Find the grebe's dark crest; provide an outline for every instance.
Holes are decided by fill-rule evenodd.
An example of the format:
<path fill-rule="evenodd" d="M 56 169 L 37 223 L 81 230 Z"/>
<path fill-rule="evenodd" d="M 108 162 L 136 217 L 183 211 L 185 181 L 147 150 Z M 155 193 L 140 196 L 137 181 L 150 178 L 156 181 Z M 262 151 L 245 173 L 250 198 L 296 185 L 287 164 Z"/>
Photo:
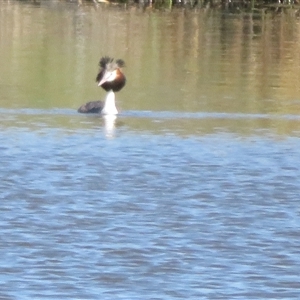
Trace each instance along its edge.
<path fill-rule="evenodd" d="M 81 106 L 78 110 L 78 112 L 83 113 L 95 113 L 110 114 L 114 115 L 118 113 L 118 112 L 115 106 L 115 95 L 114 93 L 119 91 L 125 86 L 126 80 L 124 75 L 121 70 L 125 65 L 124 61 L 120 59 L 115 60 L 107 56 L 102 57 L 99 63 L 100 69 L 96 79 L 98 86 L 101 86 L 104 90 L 108 92 L 106 98 L 104 102 L 100 101 L 95 101 L 89 102 Z"/>

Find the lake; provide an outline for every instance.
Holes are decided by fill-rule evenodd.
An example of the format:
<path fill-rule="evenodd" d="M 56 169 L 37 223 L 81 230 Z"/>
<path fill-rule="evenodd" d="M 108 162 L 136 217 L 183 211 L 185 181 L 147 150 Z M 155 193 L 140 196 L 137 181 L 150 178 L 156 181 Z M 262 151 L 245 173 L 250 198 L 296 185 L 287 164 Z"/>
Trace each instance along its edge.
<path fill-rule="evenodd" d="M 0 67 L 2 74 L 0 78 L 0 192 L 0 255 L 0 299 L 127 299 L 298 299 L 300 286 L 300 222 L 299 195 L 300 161 L 300 19 L 291 9 L 281 13 L 243 12 L 236 13 L 214 9 L 187 8 L 159 9 L 137 5 L 78 4 L 53 1 L 30 2 L 0 1 Z M 127 84 L 116 96 L 119 114 L 116 118 L 77 113 L 77 108 L 85 102 L 105 98 L 105 93 L 95 82 L 99 59 L 105 55 L 124 59 Z"/>

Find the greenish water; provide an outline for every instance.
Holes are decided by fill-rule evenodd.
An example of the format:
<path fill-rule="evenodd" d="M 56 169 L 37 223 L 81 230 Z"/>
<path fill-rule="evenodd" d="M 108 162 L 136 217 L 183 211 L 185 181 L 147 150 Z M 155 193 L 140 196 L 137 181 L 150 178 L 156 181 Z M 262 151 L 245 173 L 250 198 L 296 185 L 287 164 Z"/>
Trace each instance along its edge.
<path fill-rule="evenodd" d="M 104 98 L 104 92 L 94 83 L 100 57 L 106 55 L 125 59 L 126 65 L 127 87 L 117 95 L 118 105 L 122 110 L 227 113 L 266 114 L 299 114 L 299 67 L 300 63 L 299 50 L 299 20 L 288 15 L 232 14 L 227 15 L 215 10 L 190 10 L 174 9 L 170 11 L 144 10 L 137 7 L 127 7 L 123 5 L 99 5 L 96 10 L 93 5 L 80 6 L 55 2 L 43 2 L 37 7 L 29 3 L 8 2 L 4 1 L 0 5 L 1 45 L 1 99 L 2 107 L 11 108 L 35 108 L 50 109 L 55 108 L 76 109 L 86 101 Z"/>

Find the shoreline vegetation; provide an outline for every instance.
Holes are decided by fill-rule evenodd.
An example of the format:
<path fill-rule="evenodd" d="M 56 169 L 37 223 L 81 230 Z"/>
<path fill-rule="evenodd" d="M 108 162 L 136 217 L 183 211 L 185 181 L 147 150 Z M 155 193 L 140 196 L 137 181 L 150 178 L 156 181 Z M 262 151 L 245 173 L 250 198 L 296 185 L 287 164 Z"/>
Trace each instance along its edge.
<path fill-rule="evenodd" d="M 161 8 L 170 7 L 198 8 L 201 9 L 219 9 L 232 12 L 247 11 L 259 11 L 266 12 L 270 11 L 275 12 L 282 12 L 291 9 L 298 13 L 300 16 L 300 0 L 72 0 L 77 2 L 79 5 L 83 5 L 85 3 L 92 3 L 96 4 L 101 3 L 115 3 L 138 4 L 143 5 L 146 7 Z"/>
<path fill-rule="evenodd" d="M 202 9 L 219 9 L 233 13 L 246 12 L 255 12 L 255 11 L 263 13 L 272 12 L 276 12 L 278 13 L 288 11 L 293 11 L 296 16 L 300 16 L 300 0 L 60 0 L 58 1 L 74 2 L 80 5 L 86 5 L 91 4 L 98 5 L 102 3 L 122 4 L 133 5 L 142 5 L 142 6 L 156 9 L 171 8 L 188 8 L 195 9 L 193 8 Z M 37 4 L 44 0 L 18 0 L 22 2 L 33 2 Z"/>

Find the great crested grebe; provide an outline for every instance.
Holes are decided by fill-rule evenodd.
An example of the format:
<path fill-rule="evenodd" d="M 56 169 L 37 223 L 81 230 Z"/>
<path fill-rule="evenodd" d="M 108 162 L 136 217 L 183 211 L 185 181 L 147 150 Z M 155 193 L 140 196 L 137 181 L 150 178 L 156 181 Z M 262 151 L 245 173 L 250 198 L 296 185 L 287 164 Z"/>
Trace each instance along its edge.
<path fill-rule="evenodd" d="M 79 113 L 101 113 L 105 115 L 114 115 L 118 114 L 115 104 L 115 93 L 121 90 L 125 86 L 126 80 L 124 75 L 120 69 L 125 66 L 124 61 L 120 59 L 114 60 L 113 58 L 106 56 L 102 57 L 99 63 L 100 69 L 98 74 L 96 78 L 96 82 L 107 92 L 108 92 L 106 96 L 105 101 L 92 101 L 82 105 L 78 110 Z"/>

